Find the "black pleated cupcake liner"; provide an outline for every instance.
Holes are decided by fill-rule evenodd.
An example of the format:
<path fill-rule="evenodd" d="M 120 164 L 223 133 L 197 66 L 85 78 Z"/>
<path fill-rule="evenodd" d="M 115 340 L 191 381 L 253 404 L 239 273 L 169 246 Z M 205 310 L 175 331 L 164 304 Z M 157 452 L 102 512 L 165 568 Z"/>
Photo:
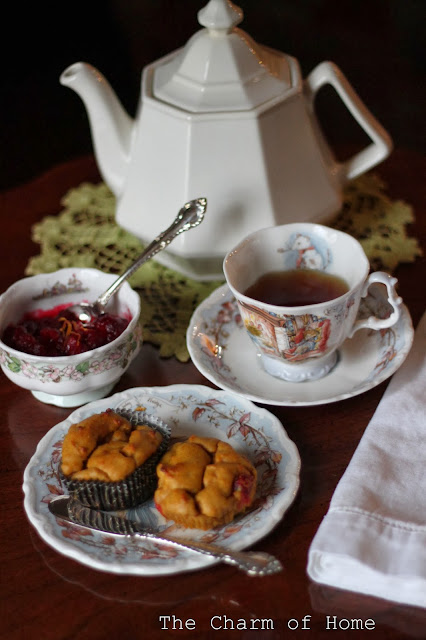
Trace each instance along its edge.
<path fill-rule="evenodd" d="M 82 505 L 80 501 L 71 499 L 68 503 L 68 515 L 74 523 L 104 532 L 120 535 L 133 535 L 143 530 L 139 524 L 133 521 L 116 514 L 116 512 L 98 510 Z"/>
<path fill-rule="evenodd" d="M 64 487 L 85 506 L 109 511 L 133 508 L 141 504 L 152 497 L 157 486 L 156 466 L 168 448 L 171 435 L 171 428 L 159 418 L 136 411 L 124 411 L 117 409 L 116 413 L 128 419 L 133 426 L 144 424 L 162 433 L 163 439 L 158 448 L 146 461 L 131 474 L 122 480 L 117 482 L 89 481 L 79 481 L 68 478 L 63 474 L 60 467 L 60 477 Z"/>

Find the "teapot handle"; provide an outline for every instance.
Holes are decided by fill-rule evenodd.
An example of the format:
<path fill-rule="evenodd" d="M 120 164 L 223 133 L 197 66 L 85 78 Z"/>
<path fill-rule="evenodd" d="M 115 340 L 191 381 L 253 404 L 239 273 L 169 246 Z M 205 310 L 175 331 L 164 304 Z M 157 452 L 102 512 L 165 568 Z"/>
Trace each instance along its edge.
<path fill-rule="evenodd" d="M 344 180 L 350 180 L 365 172 L 386 158 L 392 150 L 392 139 L 364 104 L 338 66 L 331 62 L 325 61 L 316 66 L 306 79 L 306 87 L 312 103 L 316 94 L 320 88 L 326 84 L 332 85 L 350 112 L 372 140 L 372 144 L 368 146 L 350 158 L 341 165 L 341 176 Z"/>

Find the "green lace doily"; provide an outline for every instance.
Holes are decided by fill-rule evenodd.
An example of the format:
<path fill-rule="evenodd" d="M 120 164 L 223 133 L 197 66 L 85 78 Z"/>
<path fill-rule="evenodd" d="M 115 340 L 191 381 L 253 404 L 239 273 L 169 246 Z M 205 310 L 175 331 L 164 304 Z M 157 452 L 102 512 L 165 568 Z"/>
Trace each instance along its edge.
<path fill-rule="evenodd" d="M 66 267 L 92 267 L 108 272 L 120 274 L 133 262 L 143 249 L 141 242 L 135 237 L 117 226 L 115 222 L 115 198 L 106 185 L 84 183 L 66 193 L 62 201 L 63 209 L 57 216 L 47 216 L 32 228 L 33 241 L 40 244 L 40 254 L 30 259 L 26 269 L 27 275 L 53 271 Z M 414 221 L 412 208 L 404 202 L 391 200 L 386 196 L 384 184 L 375 174 L 367 174 L 352 182 L 345 192 L 344 203 L 341 211 L 330 225 L 351 234 L 360 241 L 374 270 L 381 269 L 392 272 L 400 262 L 413 262 L 421 253 L 417 240 L 406 235 L 406 225 Z M 186 331 L 193 311 L 221 282 L 198 282 L 181 275 L 151 260 L 141 267 L 130 279 L 130 284 L 139 291 L 142 301 L 141 320 L 144 332 L 144 340 L 158 346 L 162 357 L 174 356 L 183 363 L 189 359 L 186 343 Z"/>

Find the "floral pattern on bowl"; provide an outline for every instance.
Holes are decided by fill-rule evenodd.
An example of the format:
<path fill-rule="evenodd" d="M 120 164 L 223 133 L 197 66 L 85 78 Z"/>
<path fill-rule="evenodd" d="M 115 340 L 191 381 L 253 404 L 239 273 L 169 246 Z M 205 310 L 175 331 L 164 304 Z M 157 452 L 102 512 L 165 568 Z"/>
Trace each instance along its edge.
<path fill-rule="evenodd" d="M 68 282 L 65 284 L 59 281 L 54 284 L 48 288 L 43 289 L 41 293 L 35 296 L 31 296 L 33 300 L 40 300 L 48 298 L 56 297 L 63 294 L 79 292 L 78 293 L 88 292 L 88 288 L 84 286 L 81 280 L 73 273 L 68 279 Z"/>

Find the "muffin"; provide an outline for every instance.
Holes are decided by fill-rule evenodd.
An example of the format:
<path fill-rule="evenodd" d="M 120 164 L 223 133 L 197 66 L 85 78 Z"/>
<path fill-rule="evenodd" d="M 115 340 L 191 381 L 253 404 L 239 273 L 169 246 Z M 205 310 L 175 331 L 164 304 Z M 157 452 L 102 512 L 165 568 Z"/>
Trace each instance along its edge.
<path fill-rule="evenodd" d="M 160 420 L 152 416 L 141 416 L 139 412 L 118 412 L 109 409 L 104 412 L 90 416 L 82 421 L 71 425 L 63 441 L 60 468 L 61 479 L 68 491 L 73 494 L 86 506 L 107 510 L 127 509 L 138 505 L 153 495 L 157 482 L 155 470 L 158 462 L 166 450 L 170 436 L 170 429 Z"/>
<path fill-rule="evenodd" d="M 158 485 L 154 498 L 156 507 L 165 518 L 187 528 L 196 528 L 205 530 L 231 522 L 237 514 L 244 512 L 252 503 L 255 495 L 257 475 L 256 470 L 249 460 L 237 452 L 227 443 L 214 438 L 205 438 L 192 435 L 187 441 L 174 444 L 162 458 L 157 467 Z"/>

